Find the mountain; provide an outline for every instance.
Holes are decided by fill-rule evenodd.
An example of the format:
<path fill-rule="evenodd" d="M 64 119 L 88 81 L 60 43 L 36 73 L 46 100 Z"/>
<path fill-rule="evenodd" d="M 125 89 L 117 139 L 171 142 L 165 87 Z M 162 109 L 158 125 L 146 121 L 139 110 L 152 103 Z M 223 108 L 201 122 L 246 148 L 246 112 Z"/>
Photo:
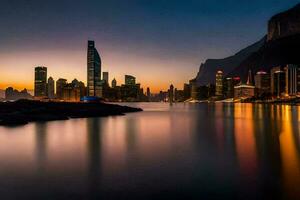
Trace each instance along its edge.
<path fill-rule="evenodd" d="M 273 66 L 282 66 L 288 64 L 300 64 L 300 34 L 295 35 L 289 36 L 272 41 L 268 42 L 264 45 L 256 52 L 255 52 L 247 58 L 236 68 L 232 72 L 227 75 L 230 76 L 240 76 L 244 81 L 246 80 L 248 71 L 250 70 L 255 73 L 260 70 L 263 70 L 269 72 Z"/>
<path fill-rule="evenodd" d="M 277 66 L 282 66 L 288 64 L 300 64 L 300 55 L 299 51 L 300 47 L 300 3 L 290 10 L 280 13 L 272 17 L 269 22 L 267 41 L 259 50 L 253 53 L 244 60 L 234 69 L 227 76 L 239 76 L 245 81 L 249 70 L 255 73 L 260 70 L 270 71 L 272 67 Z"/>
<path fill-rule="evenodd" d="M 226 77 L 227 76 L 240 76 L 244 82 L 250 69 L 253 73 L 253 74 L 260 70 L 270 71 L 273 66 L 276 66 L 290 64 L 300 64 L 300 55 L 299 51 L 300 47 L 300 3 L 294 7 L 284 12 L 275 15 L 268 21 L 268 31 L 267 36 L 262 39 L 258 42 L 244 49 L 233 56 L 222 59 L 208 59 L 203 65 L 202 63 L 196 78 L 198 85 L 205 85 L 209 83 L 214 83 L 215 79 L 215 74 L 217 70 L 223 70 Z"/>
<path fill-rule="evenodd" d="M 266 40 L 266 37 L 263 37 L 261 40 L 251 45 L 240 51 L 234 55 L 226 58 L 220 59 L 210 59 L 206 60 L 206 62 L 201 64 L 199 71 L 196 77 L 197 86 L 198 85 L 206 85 L 215 81 L 215 75 L 217 70 L 223 70 L 223 71 L 225 75 L 231 72 L 238 66 L 248 57 L 253 53 L 259 50 L 264 44 Z"/>

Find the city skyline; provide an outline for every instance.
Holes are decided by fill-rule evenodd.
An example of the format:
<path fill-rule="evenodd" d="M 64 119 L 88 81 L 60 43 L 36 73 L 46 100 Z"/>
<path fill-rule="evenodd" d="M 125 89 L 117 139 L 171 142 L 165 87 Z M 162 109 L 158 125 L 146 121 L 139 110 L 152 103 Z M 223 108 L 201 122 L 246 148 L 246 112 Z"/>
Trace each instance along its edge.
<path fill-rule="evenodd" d="M 291 7 L 299 2 L 291 0 L 283 2 L 269 1 L 248 3 L 235 1 L 230 2 L 226 6 L 223 2 L 218 5 L 211 1 L 191 1 L 187 4 L 176 1 L 171 4 L 167 2 L 158 2 L 151 4 L 146 1 L 133 2 L 129 8 L 120 1 L 116 1 L 112 3 L 102 2 L 95 2 L 93 10 L 102 7 L 110 9 L 111 13 L 103 12 L 99 14 L 89 15 L 90 6 L 82 2 L 72 4 L 68 1 L 47 3 L 47 9 L 37 1 L 30 1 L 25 5 L 21 3 L 4 3 L 1 9 L 3 16 L 9 13 L 19 12 L 10 19 L 2 17 L 0 24 L 6 28 L 1 34 L 0 63 L 0 88 L 4 89 L 10 86 L 19 89 L 27 88 L 32 91 L 33 68 L 40 65 L 48 67 L 49 72 L 55 80 L 60 78 L 84 80 L 86 85 L 86 54 L 85 49 L 87 40 L 91 39 L 96 41 L 103 60 L 102 71 L 108 71 L 111 79 L 116 78 L 118 83 L 122 83 L 125 74 L 131 74 L 137 77 L 143 88 L 150 87 L 152 91 L 157 93 L 161 90 L 166 90 L 171 83 L 178 88 L 182 88 L 184 83 L 194 77 L 198 70 L 201 62 L 208 58 L 219 58 L 228 56 L 262 37 L 266 32 L 266 22 L 274 14 Z M 231 21 L 228 30 L 218 31 L 226 24 Z M 245 23 L 250 27 L 246 30 L 243 29 Z M 55 23 L 60 19 L 60 23 Z"/>

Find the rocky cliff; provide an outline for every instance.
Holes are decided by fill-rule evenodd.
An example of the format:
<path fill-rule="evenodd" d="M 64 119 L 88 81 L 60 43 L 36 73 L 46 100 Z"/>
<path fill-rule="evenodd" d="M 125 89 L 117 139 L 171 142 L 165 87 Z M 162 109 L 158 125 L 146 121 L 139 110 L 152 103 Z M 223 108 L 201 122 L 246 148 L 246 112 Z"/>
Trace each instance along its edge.
<path fill-rule="evenodd" d="M 300 4 L 299 4 L 287 11 L 278 14 L 274 16 L 269 20 L 268 27 L 268 41 L 277 39 L 293 35 L 298 34 L 300 33 Z"/>
<path fill-rule="evenodd" d="M 199 71 L 196 77 L 197 84 L 198 86 L 205 85 L 210 83 L 214 83 L 215 79 L 215 74 L 217 70 L 223 70 L 224 74 L 225 75 L 226 75 L 231 72 L 238 66 L 248 57 L 253 53 L 259 50 L 264 44 L 266 40 L 266 36 L 260 40 L 260 41 L 253 44 L 240 51 L 234 55 L 226 58 L 220 59 L 210 59 L 206 60 L 206 62 L 201 64 L 199 70 Z"/>
<path fill-rule="evenodd" d="M 208 59 L 203 65 L 202 63 L 196 78 L 198 85 L 205 85 L 209 83 L 214 83 L 215 79 L 215 71 L 223 69 L 225 76 L 240 76 L 244 82 L 250 68 L 253 74 L 260 70 L 264 70 L 269 71 L 274 66 L 289 64 L 300 64 L 300 12 L 300 3 L 293 8 L 287 11 L 278 14 L 274 16 L 269 20 L 268 35 L 256 43 L 244 49 L 233 56 L 222 59 Z"/>

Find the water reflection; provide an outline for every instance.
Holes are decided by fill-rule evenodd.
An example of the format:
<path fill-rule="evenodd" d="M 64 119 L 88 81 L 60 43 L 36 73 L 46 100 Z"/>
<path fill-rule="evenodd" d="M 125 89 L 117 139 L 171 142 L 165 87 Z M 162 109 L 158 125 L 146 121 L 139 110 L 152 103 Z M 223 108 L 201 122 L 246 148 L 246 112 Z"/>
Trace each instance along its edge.
<path fill-rule="evenodd" d="M 298 186 L 300 182 L 300 107 L 278 105 L 226 104 L 174 104 L 170 106 L 166 104 L 137 104 L 138 107 L 142 107 L 147 111 L 118 117 L 79 119 L 41 123 L 33 123 L 23 127 L 11 128 L 0 127 L 0 185 L 1 197 L 8 199 L 15 199 L 19 197 L 47 199 L 64 199 L 69 197 L 83 199 L 92 199 L 107 198 L 111 199 L 130 198 L 144 199 L 148 197 L 155 198 L 208 198 L 213 194 L 213 198 L 252 199 L 272 199 L 281 197 L 283 199 L 296 199 L 300 197 Z"/>

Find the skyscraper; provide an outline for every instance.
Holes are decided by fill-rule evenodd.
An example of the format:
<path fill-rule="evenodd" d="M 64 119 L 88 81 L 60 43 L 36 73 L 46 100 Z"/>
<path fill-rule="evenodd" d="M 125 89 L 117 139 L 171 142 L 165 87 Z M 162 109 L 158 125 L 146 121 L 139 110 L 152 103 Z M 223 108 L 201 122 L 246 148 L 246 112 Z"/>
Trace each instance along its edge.
<path fill-rule="evenodd" d="M 259 96 L 260 95 L 265 93 L 269 93 L 270 91 L 270 76 L 267 72 L 263 71 L 258 71 L 255 76 L 255 87 L 257 88 Z"/>
<path fill-rule="evenodd" d="M 274 93 L 273 95 L 277 96 L 275 97 L 280 97 L 283 92 L 284 94 L 286 87 L 285 72 L 280 70 L 279 70 L 274 73 Z"/>
<path fill-rule="evenodd" d="M 299 69 L 297 65 L 289 64 L 285 67 L 286 83 L 286 94 L 292 95 L 296 95 L 298 91 L 299 93 L 300 91 L 300 78 Z"/>
<path fill-rule="evenodd" d="M 47 68 L 42 66 L 39 66 L 35 68 L 35 77 L 34 92 L 34 96 L 37 97 L 46 97 L 47 95 Z"/>
<path fill-rule="evenodd" d="M 107 72 L 103 72 L 103 82 L 104 80 L 106 84 L 109 84 L 109 73 Z"/>
<path fill-rule="evenodd" d="M 112 80 L 112 88 L 115 88 L 117 86 L 117 82 L 115 78 Z"/>
<path fill-rule="evenodd" d="M 54 81 L 52 77 L 50 77 L 48 78 L 47 89 L 47 94 L 49 99 L 53 99 L 55 97 L 54 90 L 54 86 L 55 88 L 54 83 Z"/>
<path fill-rule="evenodd" d="M 133 76 L 129 75 L 125 75 L 125 85 L 135 85 L 136 83 L 136 78 Z"/>
<path fill-rule="evenodd" d="M 280 71 L 281 69 L 281 67 L 279 66 L 277 67 L 273 67 L 271 70 L 271 75 L 270 73 L 271 77 L 271 94 L 274 94 L 275 92 L 275 84 L 274 86 L 275 79 L 274 81 L 275 77 L 275 73 L 276 71 Z"/>
<path fill-rule="evenodd" d="M 146 93 L 148 101 L 150 101 L 151 96 L 150 89 L 151 88 L 147 87 L 147 95 Z"/>
<path fill-rule="evenodd" d="M 58 99 L 62 99 L 63 97 L 63 88 L 67 85 L 67 81 L 68 80 L 64 79 L 61 78 L 57 80 L 56 83 L 56 96 Z"/>
<path fill-rule="evenodd" d="M 101 59 L 97 50 L 95 47 L 95 42 L 93 41 L 88 41 L 87 61 L 87 84 L 88 96 L 95 96 L 100 97 L 101 95 Z"/>
<path fill-rule="evenodd" d="M 169 91 L 169 102 L 172 104 L 174 100 L 174 87 L 171 83 Z"/>
<path fill-rule="evenodd" d="M 217 71 L 216 76 L 216 96 L 223 96 L 223 71 L 219 71 L 221 70 Z"/>

